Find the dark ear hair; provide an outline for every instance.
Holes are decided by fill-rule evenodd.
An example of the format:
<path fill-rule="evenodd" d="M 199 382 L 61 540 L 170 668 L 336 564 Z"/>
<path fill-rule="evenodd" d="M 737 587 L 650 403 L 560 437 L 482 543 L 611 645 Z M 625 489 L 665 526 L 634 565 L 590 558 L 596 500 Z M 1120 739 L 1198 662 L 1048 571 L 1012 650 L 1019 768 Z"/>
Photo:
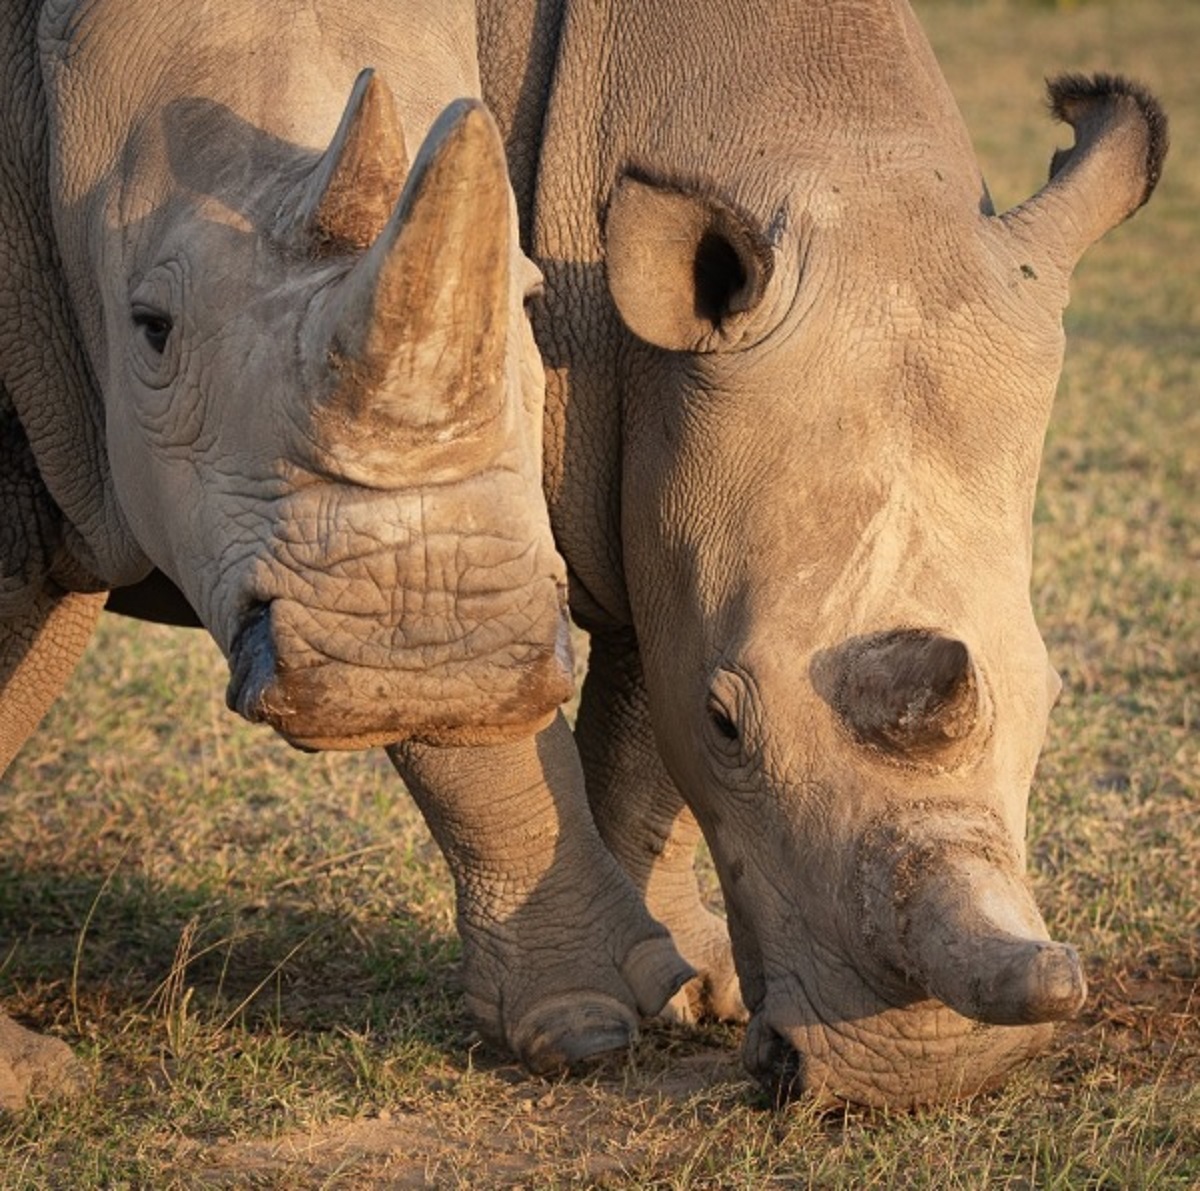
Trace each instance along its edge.
<path fill-rule="evenodd" d="M 1169 143 L 1167 118 L 1160 104 L 1143 86 L 1119 76 L 1066 74 L 1047 82 L 1048 102 L 1052 116 L 1071 125 L 1077 137 L 1074 146 L 1054 153 L 1048 183 L 1039 193 L 1003 216 L 1004 221 L 1021 239 L 1043 247 L 1069 271 L 1088 246 L 1147 202 L 1158 182 Z"/>
<path fill-rule="evenodd" d="M 618 181 L 611 200 L 605 227 L 606 266 L 610 292 L 623 320 L 632 332 L 653 345 L 675 351 L 708 351 L 720 349 L 761 301 L 774 264 L 770 246 L 746 217 L 715 199 L 626 175 Z"/>

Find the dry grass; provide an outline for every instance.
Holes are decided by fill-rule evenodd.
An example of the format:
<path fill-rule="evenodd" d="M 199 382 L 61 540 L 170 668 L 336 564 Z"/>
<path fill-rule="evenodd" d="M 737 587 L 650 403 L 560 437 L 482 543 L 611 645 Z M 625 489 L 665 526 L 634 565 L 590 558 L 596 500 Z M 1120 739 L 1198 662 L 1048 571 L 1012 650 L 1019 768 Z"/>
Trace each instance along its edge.
<path fill-rule="evenodd" d="M 69 1108 L 41 1107 L 0 1124 L 0 1187 L 470 1186 L 1183 1188 L 1200 1184 L 1200 905 L 1197 714 L 1197 478 L 1200 473 L 1200 286 L 1193 264 L 1200 219 L 1200 76 L 1194 66 L 1200 7 L 1159 0 L 1079 6 L 923 3 L 920 10 L 962 104 L 999 203 L 1015 202 L 1039 184 L 1057 136 L 1038 108 L 1043 75 L 1063 69 L 1125 69 L 1155 86 L 1172 112 L 1175 150 L 1155 203 L 1089 254 L 1076 279 L 1068 363 L 1047 448 L 1038 520 L 1035 602 L 1065 688 L 1037 781 L 1032 824 L 1033 864 L 1053 928 L 1087 954 L 1094 992 L 1082 1020 L 1063 1031 L 1056 1049 L 997 1094 L 954 1108 L 908 1115 L 768 1113 L 737 1067 L 735 1031 L 649 1031 L 626 1062 L 569 1083 L 530 1079 L 478 1045 L 456 992 L 452 899 L 442 861 L 382 755 L 304 757 L 232 718 L 223 707 L 224 665 L 203 636 L 109 620 L 68 693 L 5 779 L 0 807 L 0 997 L 26 1021 L 67 1038 L 93 1073 L 92 1091 Z"/>

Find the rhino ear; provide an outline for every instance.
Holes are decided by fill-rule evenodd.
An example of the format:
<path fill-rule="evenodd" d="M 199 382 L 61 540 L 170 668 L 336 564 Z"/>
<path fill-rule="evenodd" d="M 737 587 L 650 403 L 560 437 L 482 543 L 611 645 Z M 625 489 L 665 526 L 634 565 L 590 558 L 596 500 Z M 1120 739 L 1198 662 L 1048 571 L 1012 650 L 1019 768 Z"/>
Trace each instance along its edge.
<path fill-rule="evenodd" d="M 618 181 L 611 200 L 604 229 L 608 286 L 621 317 L 634 334 L 653 345 L 675 351 L 713 351 L 732 346 L 741 339 L 750 315 L 761 301 L 774 266 L 771 246 L 749 219 L 718 200 L 626 175 Z"/>
<path fill-rule="evenodd" d="M 1001 218 L 1017 237 L 1048 252 L 1068 272 L 1091 244 L 1146 203 L 1159 179 L 1169 142 L 1167 119 L 1157 100 L 1141 86 L 1119 76 L 1100 74 L 1092 76 L 1064 75 L 1048 82 L 1048 102 L 1054 117 L 1071 125 L 1077 138 L 1073 147 L 1054 153 L 1048 184 L 1039 193 Z"/>

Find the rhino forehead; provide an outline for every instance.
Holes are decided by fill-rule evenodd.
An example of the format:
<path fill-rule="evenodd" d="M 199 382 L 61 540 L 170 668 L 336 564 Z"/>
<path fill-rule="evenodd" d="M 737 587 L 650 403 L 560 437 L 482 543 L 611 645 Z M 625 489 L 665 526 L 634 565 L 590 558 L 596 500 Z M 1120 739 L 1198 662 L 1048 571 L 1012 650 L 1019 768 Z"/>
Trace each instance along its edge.
<path fill-rule="evenodd" d="M 679 21 L 660 5 L 631 6 L 615 35 L 607 71 L 612 79 L 655 80 L 657 102 L 645 103 L 644 89 L 609 86 L 615 154 L 643 158 L 671 175 L 708 177 L 722 185 L 762 186 L 768 171 L 780 166 L 789 179 L 807 176 L 815 169 L 825 177 L 848 183 L 927 161 L 939 167 L 944 182 L 970 205 L 978 205 L 983 193 L 980 175 L 959 111 L 906 4 L 785 4 L 729 7 L 705 3 L 692 19 Z M 913 70 L 913 54 L 924 69 Z M 715 44 L 728 48 L 714 55 Z"/>
<path fill-rule="evenodd" d="M 275 6 L 246 5 L 240 0 L 208 0 L 202 22 L 183 9 L 159 8 L 148 22 L 144 12 L 122 0 L 52 0 L 42 5 L 38 34 L 43 58 L 64 66 L 90 89 L 92 121 L 100 122 L 114 114 L 162 107 L 172 94 L 211 94 L 213 77 L 247 116 L 264 117 L 260 125 L 282 136 L 313 134 L 314 119 L 332 118 L 327 134 L 337 122 L 344 85 L 365 62 L 393 62 L 400 56 L 412 84 L 405 105 L 425 122 L 416 130 L 420 138 L 450 95 L 479 93 L 473 15 L 468 4 L 424 5 L 417 21 L 409 4 L 383 6 L 365 23 L 352 7 L 300 3 Z M 122 75 L 112 71 L 136 62 L 138 68 Z"/>

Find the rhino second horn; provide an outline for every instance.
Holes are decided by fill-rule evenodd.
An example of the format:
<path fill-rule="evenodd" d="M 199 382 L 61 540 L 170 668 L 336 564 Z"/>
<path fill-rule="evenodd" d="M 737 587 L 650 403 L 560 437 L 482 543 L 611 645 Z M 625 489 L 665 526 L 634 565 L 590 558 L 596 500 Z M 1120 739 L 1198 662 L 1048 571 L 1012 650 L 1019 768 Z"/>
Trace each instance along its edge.
<path fill-rule="evenodd" d="M 325 313 L 327 356 L 335 377 L 327 411 L 340 411 L 354 424 L 369 415 L 383 422 L 453 440 L 500 411 L 507 347 L 514 216 L 502 140 L 492 117 L 478 100 L 456 100 L 439 116 L 421 147 L 398 203 L 378 239 L 338 286 Z"/>
<path fill-rule="evenodd" d="M 321 253 L 369 248 L 389 220 L 408 171 L 408 155 L 394 97 L 386 82 L 369 68 L 359 73 L 334 137 L 297 196 L 284 205 L 287 215 L 280 229 L 281 238 L 300 241 L 305 250 Z"/>
<path fill-rule="evenodd" d="M 858 742 L 908 760 L 950 764 L 961 764 L 982 735 L 985 705 L 968 648 L 960 641 L 923 630 L 900 630 L 852 640 L 837 650 L 832 705 Z"/>
<path fill-rule="evenodd" d="M 1087 986 L 1079 956 L 1072 946 L 1052 941 L 999 825 L 984 812 L 961 816 L 924 807 L 908 825 L 878 828 L 865 852 L 859 878 L 870 950 L 906 979 L 967 1018 L 993 1025 L 1030 1025 L 1074 1017 L 1086 1000 Z"/>

